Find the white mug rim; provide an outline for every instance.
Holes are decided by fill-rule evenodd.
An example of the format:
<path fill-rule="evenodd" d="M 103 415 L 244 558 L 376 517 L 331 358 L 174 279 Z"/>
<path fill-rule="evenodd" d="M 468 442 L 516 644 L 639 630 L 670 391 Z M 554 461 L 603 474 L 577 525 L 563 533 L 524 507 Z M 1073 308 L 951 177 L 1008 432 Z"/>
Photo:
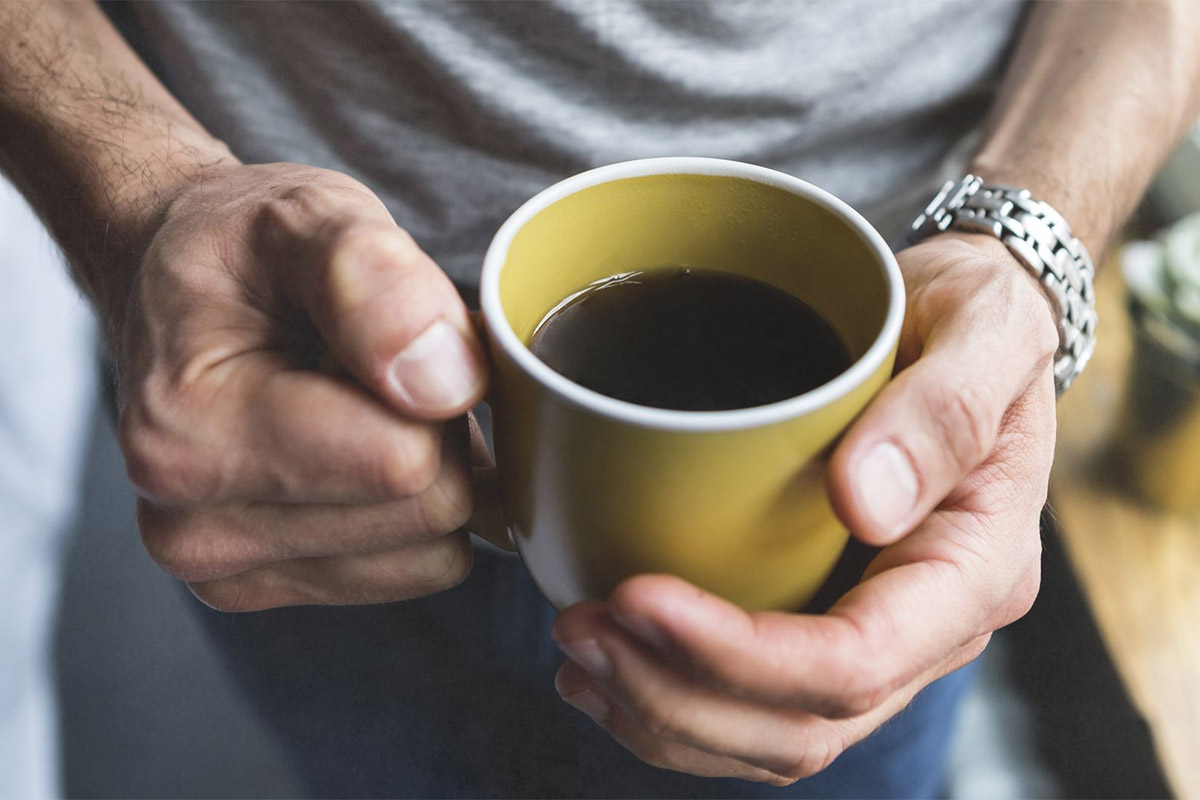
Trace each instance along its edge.
<path fill-rule="evenodd" d="M 527 374 L 565 403 L 617 421 L 641 427 L 670 431 L 731 431 L 765 426 L 800 416 L 831 404 L 856 389 L 880 368 L 899 338 L 905 303 L 903 280 L 895 256 L 879 234 L 862 215 L 836 196 L 803 180 L 769 168 L 730 160 L 698 157 L 661 157 L 622 162 L 591 169 L 553 184 L 526 201 L 500 226 L 485 255 L 480 284 L 480 302 L 484 323 L 493 342 Z M 500 276 L 513 238 L 528 221 L 553 203 L 587 188 L 612 181 L 662 174 L 689 174 L 744 178 L 788 191 L 812 201 L 845 220 L 871 250 L 882 267 L 889 294 L 886 318 L 870 348 L 847 369 L 829 382 L 799 395 L 766 405 L 721 411 L 685 411 L 650 407 L 612 398 L 573 382 L 538 359 L 511 329 L 500 300 Z"/>

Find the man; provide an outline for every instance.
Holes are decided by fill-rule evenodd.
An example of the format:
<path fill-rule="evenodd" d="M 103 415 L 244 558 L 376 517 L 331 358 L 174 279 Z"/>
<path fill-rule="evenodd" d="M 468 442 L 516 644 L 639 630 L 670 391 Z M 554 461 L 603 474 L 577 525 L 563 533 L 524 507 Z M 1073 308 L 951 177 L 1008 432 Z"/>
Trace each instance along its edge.
<path fill-rule="evenodd" d="M 952 230 L 899 253 L 910 297 L 899 373 L 841 441 L 828 471 L 833 504 L 859 541 L 882 548 L 861 582 L 826 614 L 747 614 L 670 576 L 641 576 L 554 619 L 512 559 L 471 545 L 462 525 L 496 515 L 474 473 L 464 415 L 486 392 L 487 368 L 465 304 L 487 236 L 519 200 L 556 178 L 605 161 L 660 154 L 714 155 L 767 163 L 809 179 L 868 209 L 884 228 L 903 205 L 914 214 L 950 147 L 992 113 L 968 166 L 991 183 L 1024 187 L 1067 219 L 1087 250 L 1098 255 L 1199 107 L 1198 9 L 1185 2 L 1041 5 L 1024 15 L 1019 46 L 1005 59 L 1023 9 L 1015 5 L 404 4 L 135 6 L 127 29 L 174 94 L 157 81 L 93 5 L 0 6 L 0 162 L 50 226 L 102 320 L 118 367 L 121 443 L 139 499 L 139 525 L 150 555 L 215 609 L 269 614 L 207 617 L 219 645 L 318 793 L 436 795 L 928 795 L 936 793 L 945 724 L 963 677 L 937 681 L 978 656 L 992 631 L 1024 614 L 1040 579 L 1038 525 L 1054 443 L 1054 359 L 1064 320 L 1026 270 L 995 237 Z M 554 670 L 559 694 L 601 727 L 584 727 L 547 689 Z M 991 79 L 1006 60 L 1003 88 L 992 98 Z M 549 624 L 569 660 L 560 670 Z"/>

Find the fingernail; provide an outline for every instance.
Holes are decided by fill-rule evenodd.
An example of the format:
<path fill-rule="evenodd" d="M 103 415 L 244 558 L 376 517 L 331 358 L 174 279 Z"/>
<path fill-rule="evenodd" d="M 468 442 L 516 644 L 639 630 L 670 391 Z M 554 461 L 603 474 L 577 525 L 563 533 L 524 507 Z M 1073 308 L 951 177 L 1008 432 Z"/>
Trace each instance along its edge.
<path fill-rule="evenodd" d="M 901 449 L 890 442 L 885 441 L 875 445 L 861 461 L 857 469 L 858 496 L 866 511 L 884 531 L 892 533 L 905 521 L 916 503 L 918 487 L 916 476 L 909 459 Z"/>
<path fill-rule="evenodd" d="M 670 642 L 665 633 L 650 618 L 638 613 L 613 614 L 614 620 L 624 629 L 657 651 L 663 653 L 667 652 Z"/>
<path fill-rule="evenodd" d="M 400 397 L 413 407 L 431 411 L 448 410 L 459 407 L 473 399 L 483 384 L 485 376 L 475 354 L 459 332 L 445 320 L 437 320 L 419 335 L 395 358 L 390 367 L 389 376 L 394 389 Z"/>
<path fill-rule="evenodd" d="M 601 694 L 592 690 L 586 690 L 569 696 L 562 696 L 562 700 L 587 715 L 597 722 L 602 722 L 608 715 L 610 708 L 608 700 Z"/>
<path fill-rule="evenodd" d="M 612 673 L 611 662 L 593 638 L 569 643 L 560 643 L 559 646 L 569 659 L 577 664 L 593 677 L 602 680 L 607 679 Z"/>

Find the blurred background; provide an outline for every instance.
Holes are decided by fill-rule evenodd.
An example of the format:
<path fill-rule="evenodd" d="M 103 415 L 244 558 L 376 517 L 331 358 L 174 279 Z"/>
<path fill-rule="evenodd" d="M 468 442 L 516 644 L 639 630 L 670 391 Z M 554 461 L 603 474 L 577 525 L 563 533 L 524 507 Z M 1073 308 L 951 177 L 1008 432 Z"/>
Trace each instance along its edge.
<path fill-rule="evenodd" d="M 69 797 L 295 797 L 303 791 L 265 728 L 238 695 L 199 628 L 190 594 L 152 565 L 137 537 L 132 496 L 101 395 L 90 319 L 64 275 L 53 287 L 21 279 L 32 269 L 62 271 L 47 240 L 10 187 L 0 191 L 0 319 L 7 343 L 0 350 L 0 444 L 12 457 L 0 461 L 0 575 L 5 576 L 0 631 L 0 713 L 12 739 L 29 745 L 0 756 L 0 797 L 60 793 Z M 1046 549 L 1043 591 L 1029 616 L 997 635 L 985 656 L 982 679 L 962 712 L 947 793 L 952 797 L 975 798 L 1200 796 L 1192 761 L 1200 752 L 1199 708 L 1186 685 L 1199 686 L 1200 632 L 1192 583 L 1200 585 L 1200 505 L 1188 490 L 1200 486 L 1200 471 L 1188 454 L 1200 453 L 1196 397 L 1200 365 L 1188 363 L 1187 336 L 1200 343 L 1200 301 L 1190 307 L 1189 274 L 1200 298 L 1200 246 L 1194 243 L 1192 268 L 1170 261 L 1187 257 L 1188 244 L 1165 238 L 1140 249 L 1126 270 L 1137 290 L 1131 301 L 1122 286 L 1121 247 L 1104 270 L 1100 353 L 1115 353 L 1083 377 L 1065 402 L 1060 454 L 1044 529 Z M 1200 133 L 1195 133 L 1168 166 L 1129 228 L 1129 237 L 1149 239 L 1173 222 L 1200 210 Z M 1132 487 L 1145 475 L 1153 487 L 1182 475 L 1172 496 L 1154 498 Z M 1142 431 L 1155 431 L 1156 450 L 1139 452 Z M 38 771 L 59 742 L 59 768 Z M 1135 375 L 1145 397 L 1130 399 L 1128 375 Z M 1136 547 L 1119 536 L 1138 536 Z"/>

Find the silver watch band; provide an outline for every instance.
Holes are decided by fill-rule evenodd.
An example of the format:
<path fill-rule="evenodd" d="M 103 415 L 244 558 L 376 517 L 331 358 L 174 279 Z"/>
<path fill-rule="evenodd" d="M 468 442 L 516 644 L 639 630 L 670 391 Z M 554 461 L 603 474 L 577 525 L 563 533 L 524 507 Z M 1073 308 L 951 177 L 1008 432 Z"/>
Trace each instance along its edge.
<path fill-rule="evenodd" d="M 990 234 L 1000 240 L 1041 285 L 1057 316 L 1060 341 L 1053 367 L 1056 390 L 1060 396 L 1083 370 L 1094 351 L 1097 319 L 1093 286 L 1094 266 L 1086 249 L 1063 218 L 1048 204 L 1032 199 L 1029 191 L 1001 185 L 984 184 L 982 178 L 969 174 L 957 181 L 948 181 L 912 224 L 909 244 L 948 229 Z"/>

